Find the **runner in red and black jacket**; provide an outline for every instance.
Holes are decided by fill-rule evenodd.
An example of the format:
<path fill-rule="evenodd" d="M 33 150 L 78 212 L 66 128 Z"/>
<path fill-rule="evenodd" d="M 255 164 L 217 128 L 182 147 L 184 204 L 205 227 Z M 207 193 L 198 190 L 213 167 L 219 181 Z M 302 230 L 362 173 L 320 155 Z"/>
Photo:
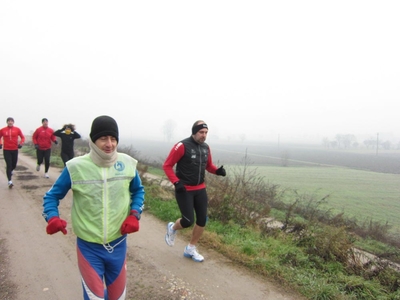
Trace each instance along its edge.
<path fill-rule="evenodd" d="M 223 166 L 219 168 L 213 164 L 210 148 L 205 142 L 208 132 L 208 126 L 204 121 L 200 120 L 195 122 L 192 128 L 192 135 L 174 145 L 163 165 L 164 172 L 175 187 L 175 195 L 182 217 L 174 222 L 169 222 L 167 226 L 167 232 L 165 236 L 165 241 L 169 246 L 173 246 L 177 230 L 190 227 L 195 223 L 189 245 L 184 249 L 184 256 L 192 259 L 197 262 L 204 262 L 204 257 L 197 252 L 196 245 L 202 234 L 206 225 L 208 200 L 205 182 L 205 171 L 221 176 L 225 176 L 226 172 Z M 176 171 L 172 170 L 176 164 Z M 196 215 L 196 220 L 194 217 L 194 212 Z"/>
<path fill-rule="evenodd" d="M 9 188 L 13 187 L 12 177 L 13 171 L 16 168 L 18 159 L 18 149 L 20 149 L 25 142 L 25 138 L 20 128 L 14 126 L 14 120 L 12 117 L 8 117 L 6 121 L 8 125 L 0 130 L 0 149 L 3 149 L 3 153 L 4 159 L 6 163 L 6 172 L 8 180 L 8 184 Z"/>
<path fill-rule="evenodd" d="M 32 137 L 36 149 L 37 159 L 37 165 L 36 170 L 39 171 L 44 159 L 45 169 L 45 178 L 49 178 L 48 172 L 50 165 L 51 148 L 52 142 L 58 144 L 56 137 L 54 133 L 53 129 L 48 126 L 48 119 L 43 117 L 42 122 L 42 126 L 36 129 Z"/>

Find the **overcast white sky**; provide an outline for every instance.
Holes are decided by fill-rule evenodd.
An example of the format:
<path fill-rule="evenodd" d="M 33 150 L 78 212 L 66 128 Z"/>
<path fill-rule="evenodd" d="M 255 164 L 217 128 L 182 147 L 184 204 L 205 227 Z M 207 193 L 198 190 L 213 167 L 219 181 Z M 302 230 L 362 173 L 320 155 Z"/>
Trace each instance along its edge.
<path fill-rule="evenodd" d="M 246 139 L 274 140 L 279 136 L 282 141 L 297 137 L 333 138 L 337 134 L 364 134 L 374 136 L 379 133 L 390 135 L 399 141 L 400 65 L 400 1 L 231 1 L 54 1 L 23 1 L 1 0 L 0 5 L 0 120 L 6 127 L 6 117 L 15 117 L 15 124 L 28 134 L 39 126 L 43 117 L 47 117 L 52 128 L 56 129 L 69 122 L 75 123 L 79 132 L 87 137 L 93 119 L 102 114 L 112 115 L 119 124 L 121 136 L 163 138 L 163 125 L 170 119 L 176 121 L 175 140 L 189 136 L 192 123 L 198 119 L 203 119 L 210 125 L 209 140 L 213 137 L 236 139 L 245 133 Z"/>

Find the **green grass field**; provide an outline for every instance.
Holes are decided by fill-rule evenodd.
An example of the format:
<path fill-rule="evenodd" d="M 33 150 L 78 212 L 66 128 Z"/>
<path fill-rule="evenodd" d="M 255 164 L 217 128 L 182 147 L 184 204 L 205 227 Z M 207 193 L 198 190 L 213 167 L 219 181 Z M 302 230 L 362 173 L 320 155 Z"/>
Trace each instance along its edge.
<path fill-rule="evenodd" d="M 328 206 L 332 208 L 335 213 L 344 212 L 347 217 L 355 217 L 359 220 L 363 220 L 367 218 L 384 223 L 388 222 L 393 227 L 391 231 L 394 233 L 400 233 L 400 175 L 380 173 L 337 167 L 284 167 L 256 166 L 254 165 L 248 168 L 255 168 L 258 175 L 263 177 L 268 183 L 279 185 L 281 189 L 294 189 L 300 194 L 304 194 L 315 195 L 318 199 L 330 194 L 328 201 Z M 294 201 L 295 197 L 294 192 L 287 192 L 287 199 Z"/>

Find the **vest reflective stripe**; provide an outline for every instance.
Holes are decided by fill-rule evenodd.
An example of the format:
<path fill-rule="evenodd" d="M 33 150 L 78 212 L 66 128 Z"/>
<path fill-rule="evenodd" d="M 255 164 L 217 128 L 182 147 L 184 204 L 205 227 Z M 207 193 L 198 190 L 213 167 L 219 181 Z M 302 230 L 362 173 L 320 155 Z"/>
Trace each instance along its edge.
<path fill-rule="evenodd" d="M 77 157 L 67 162 L 67 167 L 71 177 L 71 189 L 73 192 L 73 197 L 72 212 L 71 216 L 74 233 L 80 238 L 86 241 L 103 244 L 109 243 L 121 236 L 120 228 L 127 215 L 129 214 L 131 201 L 129 187 L 130 183 L 135 176 L 137 161 L 131 157 L 125 154 L 119 153 L 117 163 L 113 166 L 109 168 L 102 168 L 95 165 L 90 158 L 88 154 L 83 156 Z"/>

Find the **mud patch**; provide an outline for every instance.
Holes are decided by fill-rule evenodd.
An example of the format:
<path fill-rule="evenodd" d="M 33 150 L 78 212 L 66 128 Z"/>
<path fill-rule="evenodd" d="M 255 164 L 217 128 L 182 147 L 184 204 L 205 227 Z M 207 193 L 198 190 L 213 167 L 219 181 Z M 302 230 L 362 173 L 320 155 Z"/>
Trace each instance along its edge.
<path fill-rule="evenodd" d="M 28 170 L 28 168 L 24 166 L 18 165 L 17 166 L 15 169 L 17 171 L 23 171 Z"/>
<path fill-rule="evenodd" d="M 36 175 L 29 175 L 31 174 L 25 175 L 23 175 L 17 174 L 17 178 L 20 180 L 30 180 L 37 179 L 40 177 Z"/>
<path fill-rule="evenodd" d="M 52 186 L 52 184 L 47 184 L 45 185 L 39 185 L 41 186 L 33 185 L 22 185 L 21 188 L 26 190 L 31 191 L 36 190 L 40 188 L 45 188 L 47 190 L 51 188 Z"/>
<path fill-rule="evenodd" d="M 22 189 L 31 190 L 35 190 L 39 188 L 40 188 L 40 186 L 32 185 L 22 185 L 21 187 Z"/>

